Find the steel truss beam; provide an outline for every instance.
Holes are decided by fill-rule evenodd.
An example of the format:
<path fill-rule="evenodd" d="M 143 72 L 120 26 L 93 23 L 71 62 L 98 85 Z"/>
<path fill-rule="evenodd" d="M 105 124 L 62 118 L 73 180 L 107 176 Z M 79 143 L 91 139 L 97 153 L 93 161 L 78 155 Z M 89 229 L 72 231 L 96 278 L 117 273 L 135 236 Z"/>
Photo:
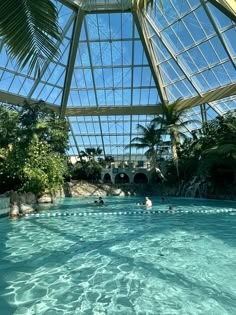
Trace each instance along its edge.
<path fill-rule="evenodd" d="M 167 94 L 165 89 L 163 86 L 163 82 L 158 65 L 157 67 L 158 62 L 154 53 L 152 45 L 148 38 L 148 32 L 145 24 L 143 15 L 136 9 L 135 8 L 132 12 L 135 23 L 140 37 L 141 43 L 142 41 L 144 52 L 145 50 L 146 55 L 154 81 L 156 85 L 161 102 L 166 102 L 167 100 Z"/>
<path fill-rule="evenodd" d="M 102 116 L 125 115 L 155 115 L 161 113 L 161 107 L 157 105 L 151 105 L 149 106 L 100 106 L 99 108 L 91 107 L 71 108 L 73 107 L 67 108 L 66 115 L 69 116 Z M 201 96 L 197 96 L 187 99 L 182 100 L 181 102 L 184 106 L 188 106 L 192 107 L 218 100 L 224 98 L 231 96 L 236 95 L 236 83 L 228 86 L 217 89 L 206 93 Z"/>
<path fill-rule="evenodd" d="M 76 137 L 74 136 L 76 136 L 73 131 L 73 129 L 71 125 L 71 123 L 68 118 L 67 121 L 69 125 L 71 133 L 72 136 L 75 144 L 75 146 L 77 150 L 78 156 L 80 156 L 80 151 L 79 146 L 76 140 Z"/>
<path fill-rule="evenodd" d="M 145 16 L 148 22 L 153 29 L 156 36 L 160 39 L 164 46 L 167 50 L 171 56 L 175 61 L 180 70 L 182 71 L 190 83 L 197 93 L 201 96 L 202 93 L 201 93 L 200 89 L 197 85 L 193 80 L 191 76 L 184 65 L 177 57 L 172 49 L 166 40 L 164 36 L 162 36 L 159 30 L 150 17 L 146 14 L 145 15 Z"/>
<path fill-rule="evenodd" d="M 84 15 L 83 11 L 79 9 L 75 22 L 73 32 L 72 39 L 68 61 L 67 70 L 65 78 L 64 88 L 62 97 L 61 110 L 60 115 L 62 118 L 65 114 L 67 104 L 69 95 L 72 78 L 74 67 L 77 52 L 80 34 L 84 17 Z"/>
<path fill-rule="evenodd" d="M 233 57 L 230 52 L 229 48 L 228 48 L 226 43 L 215 21 L 213 17 L 204 0 L 200 0 L 205 11 L 216 33 L 217 34 L 220 41 L 233 66 L 236 70 L 236 66 Z"/>
<path fill-rule="evenodd" d="M 91 67 L 91 72 L 92 80 L 94 88 L 95 97 L 96 103 L 97 108 L 99 108 L 98 99 L 96 89 L 96 85 L 95 81 L 93 65 L 92 60 L 92 54 L 90 46 L 90 45 L 89 41 L 87 44 L 88 50 L 89 59 Z M 99 126 L 101 138 L 103 151 L 104 159 L 106 155 L 106 154 L 103 137 L 102 127 L 101 124 L 101 120 L 99 116 Z M 87 22 L 86 24 L 85 22 L 85 31 L 87 38 L 89 37 L 88 34 Z"/>
<path fill-rule="evenodd" d="M 211 3 L 221 11 L 232 20 L 236 23 L 236 4 L 235 0 L 209 0 L 210 4 Z"/>
<path fill-rule="evenodd" d="M 88 107 L 67 107 L 65 114 L 65 116 L 103 116 L 126 115 L 155 115 L 161 113 L 161 107 L 157 105 L 150 105 L 146 106 L 110 106 Z M 182 100 L 181 104 L 192 107 L 222 99 L 231 96 L 236 96 L 236 83 L 230 85 L 210 91 L 206 93 L 201 96 L 197 96 L 187 99 Z M 0 92 L 0 102 L 8 104 L 16 105 L 21 106 L 26 98 L 13 94 L 6 92 Z M 49 103 L 45 103 L 45 106 L 59 113 L 61 108 Z M 32 103 L 38 102 L 40 100 L 31 100 Z"/>
<path fill-rule="evenodd" d="M 134 54 L 135 44 L 134 46 L 135 41 L 133 39 L 132 44 L 132 64 L 131 81 L 131 92 L 132 90 L 131 97 L 131 108 L 133 105 L 133 98 L 134 76 Z M 130 130 L 129 137 L 131 143 L 131 141 L 133 136 L 132 131 L 133 118 L 134 117 L 130 116 Z M 135 29 L 135 22 L 133 17 L 132 30 L 132 36 L 134 39 Z M 131 161 L 132 156 L 131 151 L 131 146 L 129 149 L 129 164 Z"/>

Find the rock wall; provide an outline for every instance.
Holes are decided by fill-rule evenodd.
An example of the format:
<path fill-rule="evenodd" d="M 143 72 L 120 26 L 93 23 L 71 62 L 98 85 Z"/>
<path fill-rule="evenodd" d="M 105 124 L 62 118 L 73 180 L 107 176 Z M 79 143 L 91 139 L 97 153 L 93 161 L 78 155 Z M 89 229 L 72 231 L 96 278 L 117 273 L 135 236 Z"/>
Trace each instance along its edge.
<path fill-rule="evenodd" d="M 133 195 L 142 196 L 167 196 L 180 197 L 203 198 L 215 199 L 228 200 L 236 200 L 236 196 L 233 192 L 229 193 L 220 194 L 216 192 L 211 190 L 211 185 L 207 182 L 205 178 L 194 177 L 191 181 L 187 182 L 182 182 L 178 184 L 170 186 L 165 183 L 139 184 L 127 184 L 117 185 L 113 184 L 91 183 L 84 181 L 72 181 L 65 184 L 64 190 L 66 198 L 67 197 L 94 196 L 129 196 Z"/>
<path fill-rule="evenodd" d="M 68 197 L 92 196 L 106 196 L 110 195 L 117 196 L 124 196 L 125 192 L 120 188 L 115 186 L 116 185 L 109 184 L 93 183 L 89 183 L 85 181 L 77 181 L 73 180 L 70 182 L 65 183 L 64 188 L 65 196 Z"/>

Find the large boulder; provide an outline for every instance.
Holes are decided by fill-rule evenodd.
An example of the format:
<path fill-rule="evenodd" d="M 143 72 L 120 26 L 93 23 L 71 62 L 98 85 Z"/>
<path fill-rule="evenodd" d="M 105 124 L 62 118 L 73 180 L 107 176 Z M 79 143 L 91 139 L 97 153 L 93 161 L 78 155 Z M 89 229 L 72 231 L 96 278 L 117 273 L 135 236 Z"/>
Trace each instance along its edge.
<path fill-rule="evenodd" d="M 53 203 L 53 197 L 49 194 L 45 194 L 43 195 L 39 198 L 37 199 L 37 203 Z"/>
<path fill-rule="evenodd" d="M 10 209 L 10 213 L 9 213 L 11 217 L 15 217 L 19 216 L 20 212 L 19 206 L 18 206 L 16 202 L 15 201 L 12 205 L 11 203 Z"/>

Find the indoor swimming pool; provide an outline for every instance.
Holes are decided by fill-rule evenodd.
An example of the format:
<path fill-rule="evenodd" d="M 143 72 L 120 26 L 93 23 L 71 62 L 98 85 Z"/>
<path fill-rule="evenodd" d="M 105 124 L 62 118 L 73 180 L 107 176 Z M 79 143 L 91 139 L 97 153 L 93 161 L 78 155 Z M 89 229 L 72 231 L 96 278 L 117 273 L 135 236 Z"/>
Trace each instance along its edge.
<path fill-rule="evenodd" d="M 146 211 L 145 207 L 137 207 L 135 202 L 143 202 L 145 197 L 104 197 L 105 207 L 94 206 L 95 197 L 88 198 L 68 198 L 59 200 L 52 205 L 45 205 L 39 213 L 15 220 L 4 218 L 0 220 L 0 270 L 1 274 L 0 291 L 0 314 L 7 315 L 121 315 L 137 314 L 143 315 L 236 315 L 236 280 L 235 273 L 236 251 L 236 202 L 193 199 L 166 198 L 162 203 L 160 198 L 152 198 L 153 206 L 151 211 Z"/>

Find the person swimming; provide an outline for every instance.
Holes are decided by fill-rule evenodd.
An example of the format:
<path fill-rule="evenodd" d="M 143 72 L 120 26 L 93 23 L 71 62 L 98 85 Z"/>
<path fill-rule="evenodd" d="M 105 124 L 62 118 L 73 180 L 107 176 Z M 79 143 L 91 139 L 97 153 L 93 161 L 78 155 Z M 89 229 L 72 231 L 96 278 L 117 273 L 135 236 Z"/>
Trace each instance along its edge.
<path fill-rule="evenodd" d="M 99 205 L 102 206 L 104 205 L 104 201 L 103 201 L 102 197 L 99 197 Z"/>

